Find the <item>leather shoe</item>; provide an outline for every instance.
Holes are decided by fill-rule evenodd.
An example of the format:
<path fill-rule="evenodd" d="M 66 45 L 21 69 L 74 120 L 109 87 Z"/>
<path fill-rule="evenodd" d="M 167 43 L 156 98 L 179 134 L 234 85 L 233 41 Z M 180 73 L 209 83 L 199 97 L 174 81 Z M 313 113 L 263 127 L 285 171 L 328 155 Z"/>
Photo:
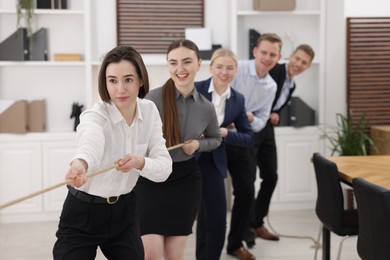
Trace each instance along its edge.
<path fill-rule="evenodd" d="M 255 229 L 256 233 L 257 236 L 266 240 L 277 241 L 279 240 L 279 236 L 273 234 L 266 229 L 263 224 L 263 226 L 259 227 Z"/>
<path fill-rule="evenodd" d="M 234 256 L 241 260 L 253 260 L 257 258 L 253 255 L 246 249 L 243 247 L 241 247 L 232 253 L 228 253 L 229 255 Z"/>

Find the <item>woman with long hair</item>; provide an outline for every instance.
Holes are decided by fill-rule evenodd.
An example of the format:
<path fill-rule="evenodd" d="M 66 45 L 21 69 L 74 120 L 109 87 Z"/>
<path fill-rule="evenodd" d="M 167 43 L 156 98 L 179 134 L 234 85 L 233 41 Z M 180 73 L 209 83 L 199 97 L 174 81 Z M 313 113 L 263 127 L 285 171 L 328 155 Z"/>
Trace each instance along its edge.
<path fill-rule="evenodd" d="M 198 47 L 190 40 L 183 39 L 172 42 L 167 50 L 168 70 L 171 76 L 162 87 L 152 90 L 146 97 L 155 103 L 160 113 L 163 124 L 163 132 L 169 146 L 184 144 L 181 148 L 170 151 L 173 162 L 173 170 L 166 182 L 159 184 L 141 177 L 136 187 L 136 192 L 140 200 L 138 211 L 145 252 L 145 259 L 159 259 L 169 260 L 184 259 L 184 254 L 187 238 L 192 232 L 192 227 L 200 206 L 202 186 L 202 181 L 199 168 L 194 157 L 195 152 L 210 151 L 218 147 L 221 141 L 216 115 L 213 105 L 204 97 L 196 91 L 194 83 L 195 77 L 200 68 L 201 62 Z"/>

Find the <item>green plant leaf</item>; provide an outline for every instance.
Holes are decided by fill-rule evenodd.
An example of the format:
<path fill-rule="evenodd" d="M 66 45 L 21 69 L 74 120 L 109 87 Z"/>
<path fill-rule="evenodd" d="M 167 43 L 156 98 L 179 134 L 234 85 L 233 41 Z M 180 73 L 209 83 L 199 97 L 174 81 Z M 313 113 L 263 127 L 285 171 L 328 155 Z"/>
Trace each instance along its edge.
<path fill-rule="evenodd" d="M 348 111 L 348 116 L 345 116 L 339 113 L 336 114 L 336 127 L 332 129 L 328 134 L 323 128 L 323 137 L 329 141 L 332 154 L 333 155 L 337 153 L 341 155 L 367 155 L 369 150 L 372 149 L 378 150 L 370 136 L 366 132 L 369 125 L 366 119 L 366 113 L 364 112 L 361 114 L 357 123 L 353 123 L 353 115 L 352 111 Z"/>

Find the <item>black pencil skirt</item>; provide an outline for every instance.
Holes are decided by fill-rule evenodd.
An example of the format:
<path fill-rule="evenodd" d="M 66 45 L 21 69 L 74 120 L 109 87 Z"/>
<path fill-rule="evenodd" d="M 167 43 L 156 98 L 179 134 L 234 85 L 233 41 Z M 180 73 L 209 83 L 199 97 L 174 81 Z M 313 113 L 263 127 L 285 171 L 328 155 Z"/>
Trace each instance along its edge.
<path fill-rule="evenodd" d="M 200 170 L 194 158 L 186 161 L 173 163 L 173 170 L 167 181 L 160 183 L 156 183 L 141 177 L 140 178 L 134 189 L 138 199 L 137 208 L 138 218 L 140 225 L 142 235 L 149 234 L 157 234 L 165 236 L 184 236 L 192 233 L 192 227 L 199 209 L 201 200 L 201 194 L 202 184 Z"/>

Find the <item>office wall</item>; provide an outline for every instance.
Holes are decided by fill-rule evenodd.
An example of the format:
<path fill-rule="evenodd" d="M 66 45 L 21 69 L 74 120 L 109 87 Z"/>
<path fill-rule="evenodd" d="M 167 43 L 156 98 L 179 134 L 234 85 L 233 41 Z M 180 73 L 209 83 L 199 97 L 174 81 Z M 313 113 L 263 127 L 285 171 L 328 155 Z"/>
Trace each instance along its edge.
<path fill-rule="evenodd" d="M 345 16 L 348 17 L 353 17 L 364 16 L 362 17 L 374 16 L 378 17 L 380 16 L 384 16 L 388 17 L 390 14 L 389 9 L 390 11 L 390 1 L 386 0 L 369 0 L 371 1 L 363 0 L 345 0 Z"/>

